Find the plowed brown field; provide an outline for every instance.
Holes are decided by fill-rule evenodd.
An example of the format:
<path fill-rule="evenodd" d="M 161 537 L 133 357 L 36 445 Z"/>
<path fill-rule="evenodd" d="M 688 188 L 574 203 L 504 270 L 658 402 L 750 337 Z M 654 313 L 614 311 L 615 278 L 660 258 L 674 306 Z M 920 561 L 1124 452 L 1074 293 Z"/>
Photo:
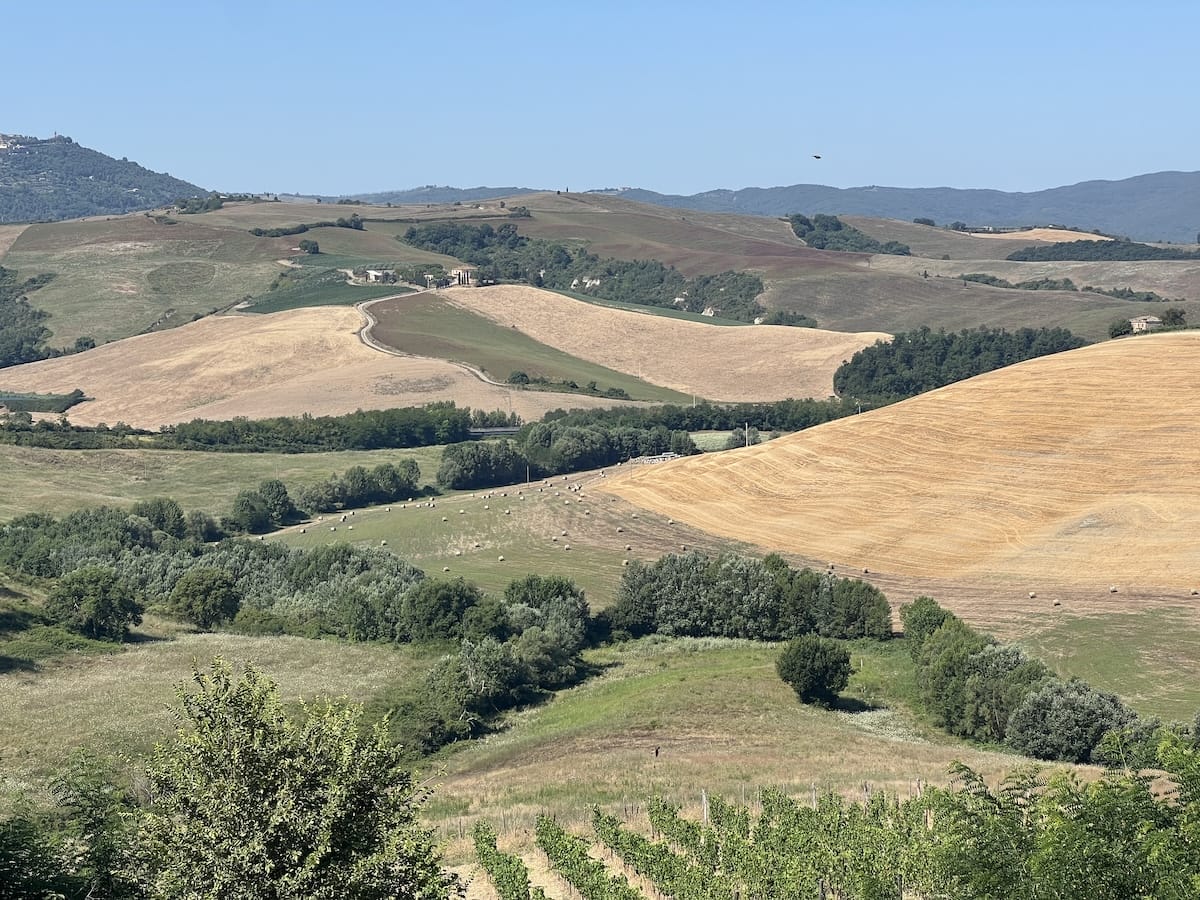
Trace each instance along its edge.
<path fill-rule="evenodd" d="M 442 360 L 389 355 L 365 346 L 356 334 L 364 319 L 355 308 L 321 307 L 261 315 L 208 317 L 175 329 L 128 338 L 84 353 L 6 369 L 0 372 L 0 386 L 8 390 L 56 393 L 81 388 L 92 400 L 72 408 L 67 416 L 76 424 L 118 423 L 151 429 L 196 418 L 227 419 L 237 416 L 252 418 L 299 414 L 334 415 L 365 409 L 400 407 L 450 400 L 471 408 L 512 410 L 531 421 L 553 408 L 612 405 L 612 401 L 571 394 L 511 390 L 484 382 L 460 367 Z"/>
<path fill-rule="evenodd" d="M 749 448 L 634 469 L 599 486 L 635 503 L 721 536 L 877 571 L 934 579 L 1024 579 L 1033 589 L 1041 578 L 1057 584 L 1160 586 L 1177 597 L 1200 585 L 1200 407 L 1193 399 L 1200 382 L 1200 332 L 1180 332 L 1109 342 L 1000 370 L 888 407 Z"/>
<path fill-rule="evenodd" d="M 524 332 L 533 339 L 580 358 L 639 377 L 671 389 L 721 401 L 764 401 L 808 397 L 825 398 L 832 393 L 832 373 L 858 350 L 891 336 L 881 332 L 845 333 L 779 326 L 723 327 L 643 313 L 608 308 L 531 287 L 508 285 L 483 288 L 465 288 L 446 291 L 441 296 L 475 313 Z"/>

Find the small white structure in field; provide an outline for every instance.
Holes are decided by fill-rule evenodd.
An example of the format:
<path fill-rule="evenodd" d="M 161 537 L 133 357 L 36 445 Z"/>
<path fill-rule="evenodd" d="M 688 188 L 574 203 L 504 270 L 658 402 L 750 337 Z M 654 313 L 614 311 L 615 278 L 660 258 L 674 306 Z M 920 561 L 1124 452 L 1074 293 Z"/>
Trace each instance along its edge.
<path fill-rule="evenodd" d="M 349 525 L 348 528 L 348 530 L 353 530 L 354 528 L 354 526 L 353 525 Z"/>

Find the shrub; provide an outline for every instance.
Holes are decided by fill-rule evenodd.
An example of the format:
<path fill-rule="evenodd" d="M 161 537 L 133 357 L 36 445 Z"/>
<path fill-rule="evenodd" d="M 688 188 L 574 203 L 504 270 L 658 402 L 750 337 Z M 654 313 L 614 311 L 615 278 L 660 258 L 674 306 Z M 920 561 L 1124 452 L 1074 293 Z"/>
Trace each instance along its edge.
<path fill-rule="evenodd" d="M 788 643 L 777 660 L 776 668 L 781 679 L 795 690 L 801 702 L 829 706 L 835 701 L 839 692 L 846 686 L 853 671 L 849 652 L 836 641 L 812 635 L 806 635 Z"/>

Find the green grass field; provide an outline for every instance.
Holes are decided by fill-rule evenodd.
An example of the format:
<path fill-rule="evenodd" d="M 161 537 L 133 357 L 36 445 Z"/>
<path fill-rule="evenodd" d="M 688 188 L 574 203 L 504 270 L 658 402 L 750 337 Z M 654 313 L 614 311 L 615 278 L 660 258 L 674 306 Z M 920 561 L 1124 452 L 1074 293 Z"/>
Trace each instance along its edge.
<path fill-rule="evenodd" d="M 719 326 L 746 326 L 752 323 L 712 316 L 707 317 L 697 313 L 672 308 L 619 302 L 608 300 L 569 290 L 559 290 L 554 292 L 574 299 L 603 307 L 690 321 Z"/>
<path fill-rule="evenodd" d="M 172 496 L 186 508 L 200 508 L 217 515 L 227 513 L 238 491 L 256 487 L 263 479 L 280 478 L 292 491 L 359 464 L 367 467 L 413 457 L 420 467 L 422 483 L 433 482 L 440 459 L 441 447 L 398 450 L 302 454 L 211 453 L 196 451 L 116 450 L 63 451 L 0 445 L 0 468 L 4 473 L 4 489 L 0 494 L 0 523 L 32 510 L 57 516 L 82 507 L 102 505 L 128 506 L 137 501 L 159 496 Z"/>
<path fill-rule="evenodd" d="M 283 255 L 279 241 L 256 238 L 241 230 L 214 227 L 190 220 L 167 226 L 139 214 L 107 220 L 33 225 L 26 229 L 0 261 L 27 277 L 51 271 L 57 277 L 30 297 L 33 304 L 51 313 L 52 345 L 71 344 L 77 336 L 90 335 L 100 342 L 122 338 L 151 328 L 184 324 L 195 315 L 232 305 L 246 296 L 263 292 L 280 267 L 273 260 Z"/>
<path fill-rule="evenodd" d="M 0 801 L 24 787 L 34 787 L 60 767 L 77 747 L 134 759 L 148 752 L 155 742 L 168 736 L 175 724 L 171 711 L 176 686 L 189 679 L 194 666 L 206 667 L 217 654 L 232 662 L 251 661 L 278 682 L 286 699 L 329 697 L 364 701 L 397 680 L 423 676 L 435 655 L 425 648 L 318 641 L 289 637 L 252 637 L 221 633 L 198 635 L 151 616 L 141 631 L 143 641 L 124 646 L 114 654 L 70 657 L 38 672 L 0 675 L 5 702 L 0 704 L 0 757 L 5 762 L 0 775 Z"/>
<path fill-rule="evenodd" d="M 587 489 L 591 474 L 484 492 L 460 492 L 435 498 L 433 508 L 405 503 L 359 510 L 343 524 L 338 516 L 327 516 L 319 523 L 278 533 L 272 539 L 305 548 L 343 541 L 375 547 L 385 541 L 388 549 L 434 575 L 447 574 L 467 578 L 488 590 L 501 591 L 512 580 L 532 573 L 572 577 L 586 592 L 591 606 L 597 610 L 611 603 L 628 559 L 652 560 L 686 546 L 716 552 L 729 544 L 658 516 L 636 510 L 622 502 Z M 582 483 L 584 490 L 572 493 L 568 487 Z"/>
<path fill-rule="evenodd" d="M 1117 693 L 1144 715 L 1158 715 L 1164 719 L 1191 722 L 1200 710 L 1200 635 L 1194 628 L 1194 619 L 1187 611 L 1170 607 L 1099 617 L 1069 617 L 1020 641 L 1028 650 L 1060 673 L 1081 677 L 1097 687 Z"/>
<path fill-rule="evenodd" d="M 700 806 L 702 792 L 753 803 L 758 788 L 775 786 L 800 797 L 831 790 L 861 792 L 863 784 L 908 795 L 916 791 L 918 781 L 946 782 L 949 764 L 957 758 L 992 776 L 1021 764 L 1017 756 L 980 750 L 937 732 L 911 713 L 907 705 L 912 675 L 904 647 L 858 641 L 851 649 L 858 672 L 843 696 L 862 702 L 855 712 L 804 707 L 774 671 L 778 646 L 726 640 L 653 638 L 592 652 L 589 658 L 603 670 L 601 676 L 556 696 L 547 704 L 513 714 L 499 733 L 442 754 L 446 772 L 427 812 L 448 840 L 451 862 L 469 859 L 469 844 L 460 838 L 478 816 L 488 819 L 522 848 L 533 847 L 524 834 L 543 811 L 568 824 L 585 824 L 591 803 L 626 809 L 635 816 L 649 797 L 659 795 L 692 809 Z"/>
<path fill-rule="evenodd" d="M 401 352 L 465 362 L 482 370 L 495 380 L 503 382 L 513 371 L 521 370 L 531 376 L 540 375 L 552 381 L 574 381 L 581 386 L 595 380 L 599 391 L 614 387 L 625 390 L 631 399 L 678 403 L 691 402 L 690 396 L 645 382 L 633 376 L 584 361 L 536 341 L 514 329 L 505 328 L 483 317 L 447 303 L 435 293 L 425 293 L 417 297 L 373 306 L 372 313 L 379 321 L 371 333 L 378 341 Z"/>
<path fill-rule="evenodd" d="M 335 268 L 303 268 L 282 269 L 278 278 L 279 286 L 255 298 L 244 311 L 256 313 L 271 313 L 309 307 L 339 305 L 348 306 L 363 301 L 412 292 L 412 288 L 401 285 L 354 285 L 347 283 L 345 274 Z"/>

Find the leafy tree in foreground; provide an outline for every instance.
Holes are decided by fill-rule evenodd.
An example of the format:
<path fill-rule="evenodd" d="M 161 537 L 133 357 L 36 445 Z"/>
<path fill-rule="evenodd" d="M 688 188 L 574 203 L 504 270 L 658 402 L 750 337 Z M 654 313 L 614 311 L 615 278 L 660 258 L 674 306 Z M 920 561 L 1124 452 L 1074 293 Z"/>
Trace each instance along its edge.
<path fill-rule="evenodd" d="M 298 720 L 288 718 L 274 683 L 249 665 L 240 675 L 218 657 L 209 673 L 194 673 L 195 690 L 179 689 L 182 726 L 173 739 L 156 747 L 149 769 L 149 788 L 155 804 L 144 813 L 137 841 L 136 873 L 150 898 L 219 897 L 228 899 L 351 898 L 431 900 L 454 896 L 455 879 L 441 871 L 431 834 L 417 823 L 417 812 L 427 796 L 401 762 L 401 750 L 389 740 L 383 724 L 365 728 L 359 707 L 303 706 Z"/>
<path fill-rule="evenodd" d="M 776 668 L 780 678 L 794 689 L 802 703 L 814 703 L 824 706 L 832 705 L 840 691 L 845 688 L 853 671 L 849 652 L 837 642 L 814 635 L 806 635 L 788 643 L 778 659 Z"/>
<path fill-rule="evenodd" d="M 232 620 L 239 610 L 242 598 L 234 579 L 227 571 L 209 567 L 197 567 L 189 570 L 178 580 L 170 595 L 170 605 L 178 613 L 204 630 L 209 630 L 219 623 Z"/>
<path fill-rule="evenodd" d="M 130 626 L 141 624 L 143 607 L 126 584 L 122 582 L 113 568 L 92 565 L 81 568 L 62 577 L 51 591 L 46 603 L 46 612 L 53 621 L 87 637 L 100 640 L 121 641 L 126 637 Z"/>

